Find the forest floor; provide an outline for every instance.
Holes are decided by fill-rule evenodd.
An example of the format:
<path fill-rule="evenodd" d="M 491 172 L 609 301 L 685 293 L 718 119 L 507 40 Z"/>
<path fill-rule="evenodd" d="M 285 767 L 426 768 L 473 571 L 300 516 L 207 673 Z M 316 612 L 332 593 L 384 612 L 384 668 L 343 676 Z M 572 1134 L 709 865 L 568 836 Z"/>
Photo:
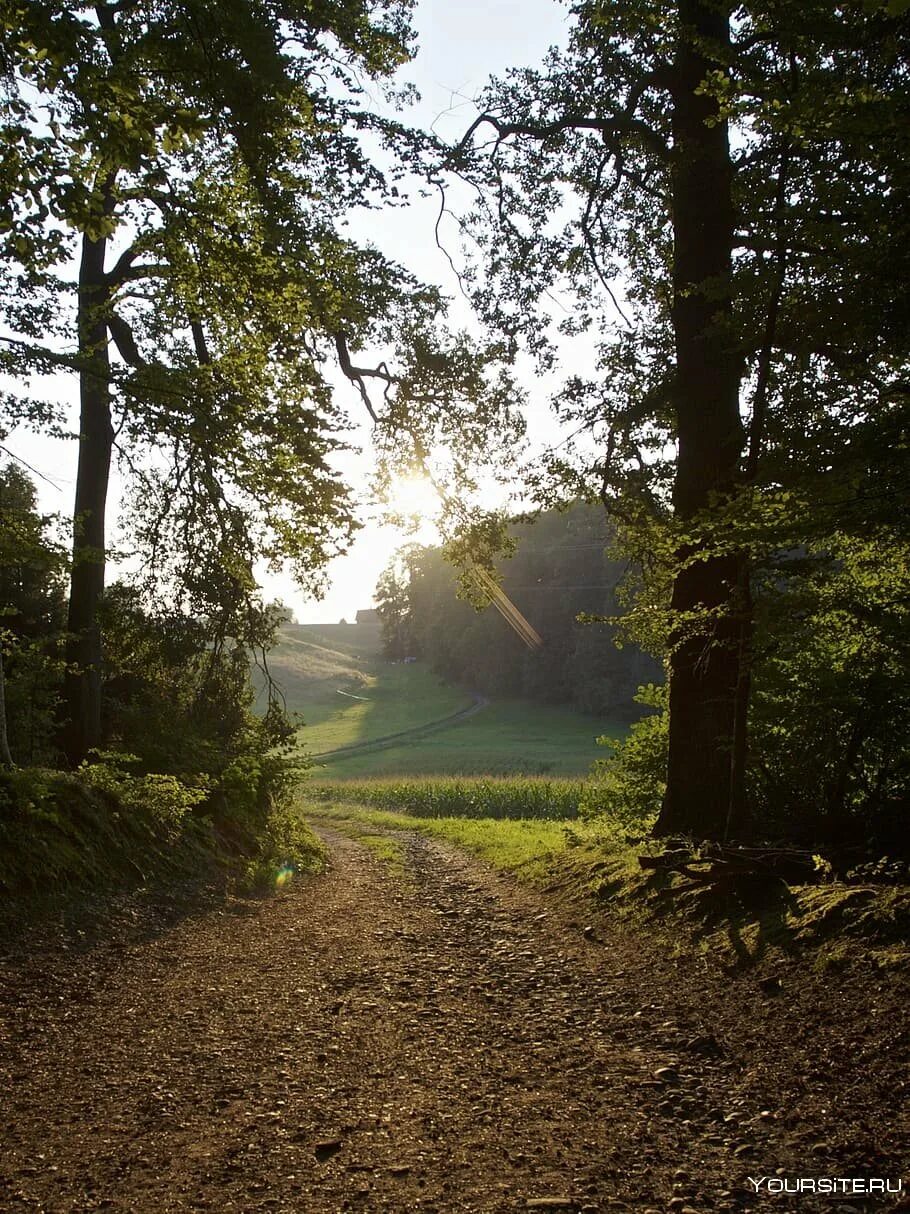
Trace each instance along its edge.
<path fill-rule="evenodd" d="M 578 922 L 558 900 L 528 891 L 441 843 L 404 831 L 366 845 L 322 825 L 332 867 L 271 898 L 182 906 L 127 899 L 114 922 L 37 926 L 0 946 L 0 1211 L 291 1211 L 303 1213 L 551 1210 L 680 1212 L 896 1208 L 896 1199 L 790 1197 L 755 1191 L 749 1178 L 910 1178 L 907 1048 L 910 1001 L 906 973 L 823 973 L 795 963 L 777 975 L 729 974 L 670 955 L 665 947 L 608 922 Z"/>

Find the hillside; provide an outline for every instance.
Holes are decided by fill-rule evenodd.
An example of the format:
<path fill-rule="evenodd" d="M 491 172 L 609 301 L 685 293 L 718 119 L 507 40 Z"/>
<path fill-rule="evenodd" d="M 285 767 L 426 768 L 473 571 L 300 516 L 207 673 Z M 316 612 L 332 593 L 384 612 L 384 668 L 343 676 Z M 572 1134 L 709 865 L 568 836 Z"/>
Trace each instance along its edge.
<path fill-rule="evenodd" d="M 381 638 L 378 624 L 330 624 L 306 625 L 286 624 L 280 628 L 277 645 L 268 654 L 269 671 L 285 697 L 290 711 L 302 714 L 309 726 L 322 721 L 339 706 L 339 691 L 359 695 L 375 675 L 375 669 L 381 658 Z M 263 704 L 263 680 L 260 672 L 256 672 L 255 680 L 258 693 L 258 707 Z"/>
<path fill-rule="evenodd" d="M 301 718 L 300 743 L 308 754 L 320 756 L 319 766 L 334 777 L 409 774 L 526 773 L 583 774 L 604 752 L 594 744 L 598 734 L 624 732 L 624 725 L 606 717 L 587 716 L 565 708 L 512 698 L 492 701 L 468 720 L 446 721 L 478 701 L 472 690 L 446 681 L 421 662 L 392 663 L 382 657 L 378 624 L 332 625 L 284 625 L 268 658 L 270 673 L 286 698 L 288 710 Z M 419 730 L 379 748 L 372 745 L 379 739 Z M 260 707 L 264 701 L 262 675 L 257 672 Z M 445 723 L 429 732 L 423 728 L 436 721 Z"/>

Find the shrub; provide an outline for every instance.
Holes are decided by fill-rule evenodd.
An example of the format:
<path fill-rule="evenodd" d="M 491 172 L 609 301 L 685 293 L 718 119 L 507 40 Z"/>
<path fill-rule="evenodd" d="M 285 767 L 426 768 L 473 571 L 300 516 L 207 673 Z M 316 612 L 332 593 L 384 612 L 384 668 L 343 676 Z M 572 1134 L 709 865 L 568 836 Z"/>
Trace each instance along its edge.
<path fill-rule="evenodd" d="M 640 688 L 635 698 L 637 702 L 656 711 L 634 722 L 627 737 L 621 741 L 603 736 L 597 742 L 613 751 L 610 757 L 596 762 L 591 780 L 586 787 L 581 806 L 582 815 L 586 817 L 602 817 L 624 831 L 647 832 L 653 824 L 664 793 L 668 740 L 668 686 L 650 684 Z"/>

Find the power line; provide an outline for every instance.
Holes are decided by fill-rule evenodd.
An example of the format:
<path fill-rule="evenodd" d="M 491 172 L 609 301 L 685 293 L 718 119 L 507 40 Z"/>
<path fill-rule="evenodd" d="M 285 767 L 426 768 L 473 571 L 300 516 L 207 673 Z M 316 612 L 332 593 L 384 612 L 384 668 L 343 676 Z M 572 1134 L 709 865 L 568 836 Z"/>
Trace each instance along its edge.
<path fill-rule="evenodd" d="M 543 546 L 531 547 L 526 547 L 519 542 L 518 547 L 516 551 L 516 555 L 523 555 L 556 550 L 563 551 L 574 551 L 598 549 L 603 551 L 607 548 L 608 540 L 601 543 L 569 544 L 555 544 Z"/>

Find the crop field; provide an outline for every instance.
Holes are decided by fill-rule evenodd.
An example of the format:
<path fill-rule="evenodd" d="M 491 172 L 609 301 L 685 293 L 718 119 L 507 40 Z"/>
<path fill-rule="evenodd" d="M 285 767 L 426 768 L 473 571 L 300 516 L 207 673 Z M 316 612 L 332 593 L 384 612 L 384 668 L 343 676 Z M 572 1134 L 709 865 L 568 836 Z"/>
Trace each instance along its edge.
<path fill-rule="evenodd" d="M 334 783 L 321 783 L 317 775 L 306 788 L 306 800 L 329 803 L 342 797 L 347 801 L 384 810 L 404 812 L 428 818 L 456 817 L 502 819 L 537 819 L 568 820 L 577 817 L 585 786 L 583 781 L 540 777 L 378 777 Z"/>

